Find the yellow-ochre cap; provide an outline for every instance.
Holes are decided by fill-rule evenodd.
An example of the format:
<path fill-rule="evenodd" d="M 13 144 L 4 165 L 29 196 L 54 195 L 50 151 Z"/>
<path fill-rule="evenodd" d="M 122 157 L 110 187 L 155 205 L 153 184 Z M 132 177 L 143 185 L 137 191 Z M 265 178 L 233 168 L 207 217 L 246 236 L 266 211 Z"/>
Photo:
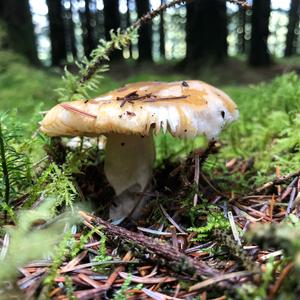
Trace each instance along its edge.
<path fill-rule="evenodd" d="M 166 83 L 162 82 L 142 82 L 130 84 L 91 100 L 82 100 L 58 104 L 48 112 L 41 124 L 41 131 L 50 136 L 95 136 L 110 133 L 147 135 L 152 127 L 157 134 L 160 130 L 165 133 L 169 131 L 175 137 L 193 137 L 203 134 L 209 139 L 216 138 L 226 124 L 230 123 L 238 118 L 238 111 L 234 102 L 222 91 L 204 82 L 193 80 Z"/>

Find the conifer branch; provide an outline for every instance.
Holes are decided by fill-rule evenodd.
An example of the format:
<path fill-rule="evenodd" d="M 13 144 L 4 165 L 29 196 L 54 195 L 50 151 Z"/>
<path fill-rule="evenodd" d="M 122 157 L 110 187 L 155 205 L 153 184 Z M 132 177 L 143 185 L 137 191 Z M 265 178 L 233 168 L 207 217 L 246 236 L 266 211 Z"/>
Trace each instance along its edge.
<path fill-rule="evenodd" d="M 251 5 L 246 1 L 248 0 L 227 0 L 228 2 L 239 5 L 240 6 L 241 6 L 246 9 L 250 9 L 251 7 Z"/>
<path fill-rule="evenodd" d="M 93 90 L 98 86 L 98 82 L 102 76 L 101 73 L 105 72 L 109 69 L 105 63 L 109 62 L 109 57 L 113 51 L 124 48 L 129 46 L 132 41 L 137 38 L 139 28 L 144 24 L 149 22 L 167 9 L 175 6 L 194 1 L 192 0 L 174 0 L 169 3 L 162 4 L 157 9 L 150 11 L 135 22 L 129 27 L 122 32 L 119 28 L 116 32 L 111 31 L 111 41 L 105 41 L 101 40 L 99 46 L 92 51 L 90 61 L 85 57 L 81 63 L 77 63 L 79 70 L 79 75 L 74 75 L 66 70 L 64 78 L 65 84 L 65 88 L 56 89 L 60 96 L 60 101 L 68 101 L 80 98 L 89 98 L 88 91 Z M 246 0 L 226 0 L 239 5 L 245 8 L 249 8 L 250 7 Z M 195 0 L 200 1 L 202 0 Z"/>
<path fill-rule="evenodd" d="M 160 5 L 157 9 L 150 11 L 135 22 L 132 26 L 134 28 L 139 28 L 144 24 L 150 21 L 161 14 L 161 12 L 162 12 L 169 8 L 189 2 L 193 1 L 191 0 L 175 0 L 168 3 L 167 3 Z"/>
<path fill-rule="evenodd" d="M 174 1 L 160 5 L 157 9 L 150 11 L 146 14 L 140 18 L 131 26 L 125 30 L 124 34 L 125 38 L 128 33 L 129 33 L 139 29 L 142 25 L 148 23 L 153 19 L 158 16 L 164 11 L 169 8 L 189 2 L 191 2 L 194 0 L 174 0 Z M 80 79 L 80 84 L 83 84 L 91 78 L 95 73 L 99 67 L 106 60 L 100 57 L 99 59 L 95 61 L 92 65 L 90 65 L 86 71 L 85 75 Z M 245 8 L 250 8 L 250 6 L 246 0 L 227 0 L 227 1 L 241 6 Z M 106 56 L 109 56 L 116 48 L 114 42 L 106 49 Z M 127 37 L 125 41 L 126 47 L 131 41 Z"/>
<path fill-rule="evenodd" d="M 156 17 L 160 15 L 160 13 L 167 9 L 184 3 L 190 1 L 188 0 L 174 0 L 172 2 L 160 5 L 158 8 L 149 12 L 140 18 L 134 23 L 129 27 L 127 28 L 123 34 L 125 38 L 124 42 L 124 46 L 128 46 L 131 41 L 127 36 L 131 33 L 132 33 L 136 31 L 144 24 L 149 22 Z M 84 75 L 80 80 L 80 84 L 82 85 L 92 77 L 98 69 L 107 59 L 102 57 L 99 57 L 93 64 L 89 66 Z M 113 42 L 106 50 L 106 56 L 109 57 L 109 56 L 113 51 L 117 49 L 117 48 Z"/>

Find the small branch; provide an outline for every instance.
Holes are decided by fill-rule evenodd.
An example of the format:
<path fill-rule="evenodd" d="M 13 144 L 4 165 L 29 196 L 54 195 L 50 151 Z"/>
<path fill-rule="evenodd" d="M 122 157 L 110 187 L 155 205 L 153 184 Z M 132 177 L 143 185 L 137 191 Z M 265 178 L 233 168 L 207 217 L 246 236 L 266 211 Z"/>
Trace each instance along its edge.
<path fill-rule="evenodd" d="M 161 12 L 162 12 L 169 8 L 174 7 L 174 6 L 183 4 L 187 2 L 191 2 L 191 0 L 175 0 L 168 3 L 166 3 L 161 5 L 155 10 L 149 12 L 136 21 L 132 26 L 134 28 L 139 28 L 144 24 L 150 21 L 161 14 Z"/>
<path fill-rule="evenodd" d="M 175 6 L 178 4 L 182 4 L 186 2 L 186 0 L 175 0 L 171 2 L 170 3 L 161 5 L 157 9 L 147 13 L 139 19 L 131 26 L 124 31 L 124 34 L 128 33 L 140 28 L 142 25 L 150 21 L 157 16 L 159 16 L 161 12 L 167 9 Z M 107 61 L 105 58 L 101 57 L 99 59 L 94 62 L 94 64 L 90 65 L 87 69 L 85 73 L 82 77 L 79 82 L 80 85 L 82 85 L 92 77 L 97 71 L 102 64 L 106 61 Z M 109 57 L 114 50 L 116 50 L 116 48 L 114 44 L 112 44 L 106 51 L 106 57 Z M 130 40 L 128 39 L 127 43 L 130 44 Z"/>
<path fill-rule="evenodd" d="M 239 5 L 240 6 L 241 6 L 246 9 L 250 9 L 251 7 L 250 3 L 249 5 L 248 2 L 245 0 L 227 0 L 228 2 Z"/>
<path fill-rule="evenodd" d="M 300 176 L 300 169 L 299 171 L 279 177 L 273 179 L 273 180 L 266 183 L 260 187 L 256 188 L 254 193 L 260 193 L 265 190 L 274 186 L 275 185 L 277 185 L 285 183 L 291 179 L 292 179 L 296 177 Z"/>
<path fill-rule="evenodd" d="M 150 21 L 161 14 L 164 11 L 169 8 L 186 3 L 194 1 L 192 0 L 174 0 L 174 1 L 160 5 L 157 9 L 149 12 L 136 21 L 132 26 L 134 28 L 138 28 L 142 26 L 144 24 Z M 247 2 L 246 0 L 227 0 L 228 2 L 236 4 L 248 9 L 251 7 Z M 201 0 L 197 0 L 195 1 L 199 1 Z"/>
<path fill-rule="evenodd" d="M 211 285 L 213 285 L 219 282 L 231 279 L 244 277 L 253 275 L 252 274 L 252 273 L 248 271 L 240 271 L 231 273 L 228 274 L 224 274 L 217 276 L 214 278 L 210 278 L 194 285 L 189 288 L 189 292 L 197 291 L 198 290 L 203 289 Z"/>
<path fill-rule="evenodd" d="M 121 35 L 123 38 L 123 47 L 130 45 L 131 41 L 130 34 L 135 32 L 137 30 L 144 24 L 149 22 L 156 17 L 161 15 L 162 12 L 167 9 L 178 5 L 194 1 L 192 0 L 174 0 L 169 3 L 162 4 L 158 8 L 147 13 L 126 29 L 125 29 Z M 111 43 L 105 50 L 104 48 L 104 53 L 100 57 L 96 57 L 92 60 L 90 65 L 87 66 L 81 76 L 78 80 L 78 85 L 77 90 L 73 91 L 73 95 L 78 91 L 78 87 L 82 86 L 81 87 L 95 75 L 101 66 L 103 64 L 107 62 L 108 58 L 111 54 L 114 51 L 118 48 L 115 43 Z M 251 7 L 246 0 L 226 0 L 232 3 L 239 5 L 247 9 Z"/>
<path fill-rule="evenodd" d="M 151 260 L 151 255 L 155 255 L 167 261 L 167 267 L 177 272 L 182 272 L 187 273 L 193 276 L 201 277 L 206 276 L 212 277 L 221 274 L 216 269 L 211 268 L 203 262 L 195 260 L 180 252 L 170 245 L 138 233 L 132 232 L 124 228 L 114 225 L 99 218 L 88 214 L 82 211 L 78 212 L 88 227 L 100 226 L 107 236 L 113 240 L 117 239 L 123 243 L 127 243 L 132 251 L 135 247 L 136 248 L 143 253 L 142 258 L 145 259 L 145 252 L 148 254 L 147 259 Z M 157 257 L 155 257 L 155 261 L 157 262 Z"/>
<path fill-rule="evenodd" d="M 136 21 L 133 25 L 124 30 L 124 34 L 128 33 L 140 28 L 144 24 L 148 23 L 153 19 L 158 16 L 164 11 L 169 8 L 189 2 L 191 2 L 194 0 L 174 0 L 169 3 L 162 4 L 156 9 L 149 12 Z M 80 80 L 78 84 L 82 85 L 92 77 L 97 71 L 102 64 L 107 60 L 101 57 L 88 67 L 85 73 Z M 246 1 L 240 0 L 227 0 L 227 1 L 241 6 L 247 9 L 251 7 Z M 109 57 L 116 48 L 113 43 L 106 51 L 106 57 Z M 131 41 L 128 39 L 127 43 L 130 44 Z M 195 1 L 201 1 L 197 0 Z"/>
<path fill-rule="evenodd" d="M 283 270 L 279 276 L 273 288 L 271 289 L 269 298 L 267 299 L 275 299 L 275 297 L 279 290 L 281 286 L 284 281 L 289 275 L 289 274 L 294 267 L 294 263 L 289 263 Z"/>

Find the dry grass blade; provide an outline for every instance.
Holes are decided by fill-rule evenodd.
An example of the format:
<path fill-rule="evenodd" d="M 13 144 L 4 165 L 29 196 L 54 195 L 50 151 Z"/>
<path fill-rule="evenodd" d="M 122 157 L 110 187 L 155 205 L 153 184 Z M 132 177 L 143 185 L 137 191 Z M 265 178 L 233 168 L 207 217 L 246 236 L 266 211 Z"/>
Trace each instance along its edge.
<path fill-rule="evenodd" d="M 78 291 L 74 293 L 77 298 L 81 300 L 83 300 L 94 299 L 102 294 L 106 291 L 109 290 L 119 275 L 119 272 L 125 271 L 123 266 L 118 266 L 114 271 L 109 277 L 106 282 L 102 287 L 100 287 L 93 289 L 82 291 Z M 132 259 L 132 255 L 130 251 L 123 257 L 123 262 L 128 262 Z"/>
<path fill-rule="evenodd" d="M 161 293 L 153 291 L 149 289 L 143 288 L 142 291 L 148 296 L 152 298 L 150 299 L 159 300 L 182 300 L 184 299 L 173 297 L 171 297 Z"/>
<path fill-rule="evenodd" d="M 9 245 L 9 235 L 7 232 L 4 237 L 3 244 L 0 254 L 0 262 L 2 259 L 3 261 L 7 253 Z"/>
<path fill-rule="evenodd" d="M 78 264 L 81 260 L 85 258 L 88 252 L 89 251 L 84 251 L 81 253 L 72 260 L 65 266 L 61 268 L 61 273 L 68 272 L 73 269 L 74 269 L 75 266 L 78 265 Z"/>
<path fill-rule="evenodd" d="M 150 284 L 165 283 L 177 281 L 177 278 L 173 277 L 155 277 L 157 278 L 141 277 L 136 276 L 123 272 L 119 272 L 120 277 L 121 277 L 124 279 L 130 278 L 131 281 L 135 283 Z"/>
<path fill-rule="evenodd" d="M 91 286 L 95 288 L 101 288 L 105 285 L 103 284 L 101 284 L 87 276 L 88 275 L 83 274 L 79 274 L 78 277 L 82 280 L 89 284 Z"/>
<path fill-rule="evenodd" d="M 169 221 L 171 224 L 177 228 L 177 230 L 184 234 L 185 233 L 187 233 L 174 221 L 173 217 L 172 219 L 171 217 L 163 207 L 161 204 L 159 206 L 164 215 Z"/>
<path fill-rule="evenodd" d="M 238 231 L 236 227 L 232 212 L 230 210 L 227 215 L 228 215 L 228 217 L 230 224 L 233 235 L 235 240 L 238 244 L 240 246 L 242 245 L 239 235 Z"/>
<path fill-rule="evenodd" d="M 111 264 L 111 265 L 116 264 L 124 264 L 133 263 L 137 263 L 137 261 L 131 261 L 133 262 L 118 260 L 109 260 L 111 261 L 95 262 L 97 261 L 93 262 L 84 264 L 71 267 L 67 269 L 65 268 L 60 271 L 61 274 L 82 269 L 85 269 L 91 267 L 102 265 Z"/>
<path fill-rule="evenodd" d="M 228 274 L 220 275 L 213 278 L 208 279 L 194 285 L 189 288 L 189 292 L 191 292 L 202 289 L 206 287 L 217 283 L 223 281 L 236 278 L 248 276 L 252 275 L 254 273 L 247 271 L 239 271 L 241 272 L 236 272 Z"/>
<path fill-rule="evenodd" d="M 170 232 L 163 231 L 151 229 L 150 228 L 138 227 L 137 228 L 137 229 L 143 232 L 150 234 L 161 236 L 168 237 L 172 237 L 172 233 Z M 189 234 L 187 233 L 176 233 L 177 236 L 186 236 Z"/>

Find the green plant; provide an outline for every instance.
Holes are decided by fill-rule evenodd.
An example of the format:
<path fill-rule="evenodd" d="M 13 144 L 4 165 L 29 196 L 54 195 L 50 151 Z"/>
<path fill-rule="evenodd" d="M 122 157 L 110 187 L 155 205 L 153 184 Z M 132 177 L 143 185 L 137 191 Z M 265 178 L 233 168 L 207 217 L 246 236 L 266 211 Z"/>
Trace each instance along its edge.
<path fill-rule="evenodd" d="M 121 287 L 114 295 L 113 300 L 121 300 L 126 299 L 128 295 L 126 293 L 129 288 L 129 287 L 131 283 L 131 276 L 128 276 L 125 280 Z"/>
<path fill-rule="evenodd" d="M 129 275 L 125 280 L 120 289 L 116 292 L 115 293 L 113 297 L 113 300 L 121 300 L 126 299 L 130 296 L 130 292 L 129 294 L 128 291 L 130 288 L 131 280 L 131 276 Z M 132 288 L 136 290 L 141 290 L 143 286 L 142 284 L 139 284 Z"/>
<path fill-rule="evenodd" d="M 197 234 L 195 238 L 193 239 L 196 241 L 201 241 L 207 238 L 209 234 L 211 234 L 213 230 L 218 229 L 226 231 L 231 228 L 230 227 L 229 221 L 225 218 L 223 213 L 219 211 L 215 210 L 211 210 L 207 211 L 207 208 L 205 211 L 201 211 L 205 214 L 207 214 L 206 224 L 204 226 L 198 227 L 192 227 L 188 229 L 188 231 L 193 232 Z"/>
<path fill-rule="evenodd" d="M 25 191 L 30 184 L 31 184 L 32 178 L 31 162 L 29 157 L 26 152 L 30 146 L 27 140 L 22 137 L 22 131 L 20 126 L 11 118 L 4 114 L 0 115 L 0 171 L 2 175 L 0 183 L 0 192 L 2 201 L 0 202 L 3 210 L 10 215 L 11 219 L 15 219 L 14 214 L 10 206 L 13 199 Z"/>
<path fill-rule="evenodd" d="M 69 276 L 65 276 L 65 286 L 66 292 L 68 299 L 69 300 L 75 300 L 77 299 L 75 295 L 74 294 L 74 290 L 72 278 Z"/>
<path fill-rule="evenodd" d="M 94 269 L 96 271 L 101 272 L 105 271 L 105 268 L 107 268 L 108 264 L 104 264 L 109 261 L 113 258 L 111 256 L 107 255 L 106 242 L 106 236 L 102 233 L 100 229 L 98 230 L 97 231 L 98 235 L 100 235 L 100 243 L 98 253 L 97 257 L 96 255 L 93 260 L 96 262 L 99 262 L 104 263 L 98 266 L 95 266 Z"/>
<path fill-rule="evenodd" d="M 72 241 L 73 237 L 70 231 L 67 231 L 64 236 L 61 242 L 55 247 L 53 256 L 52 257 L 52 262 L 51 267 L 44 280 L 44 283 L 47 287 L 49 291 L 55 283 L 55 279 L 58 273 L 59 268 L 70 253 L 70 241 Z"/>
<path fill-rule="evenodd" d="M 115 49 L 120 49 L 129 45 L 129 43 L 137 38 L 137 28 L 129 28 L 122 33 L 121 30 L 111 31 L 111 37 L 110 41 L 101 40 L 97 48 L 92 51 L 90 61 L 85 57 L 81 62 L 77 62 L 77 66 L 79 70 L 77 75 L 72 74 L 65 68 L 65 74 L 63 78 L 64 83 L 63 87 L 58 88 L 57 92 L 59 96 L 59 101 L 70 101 L 75 99 L 90 98 L 90 92 L 96 90 L 102 77 L 102 73 L 108 71 L 108 67 L 107 63 L 109 60 L 109 54 Z"/>
<path fill-rule="evenodd" d="M 107 63 L 111 52 L 122 49 L 129 46 L 131 42 L 137 39 L 139 29 L 143 24 L 148 22 L 160 15 L 161 12 L 167 9 L 186 2 L 186 0 L 174 0 L 170 2 L 162 4 L 158 9 L 150 11 L 146 14 L 137 20 L 129 27 L 124 30 L 119 29 L 115 31 L 113 30 L 110 31 L 110 41 L 100 40 L 97 48 L 92 51 L 90 60 L 86 57 L 83 58 L 81 62 L 76 63 L 79 70 L 77 75 L 72 74 L 66 68 L 63 79 L 64 83 L 62 88 L 57 89 L 59 96 L 59 101 L 70 101 L 76 99 L 89 98 L 91 91 L 95 91 L 99 86 L 99 81 L 103 78 L 101 74 L 107 71 L 108 67 Z"/>
<path fill-rule="evenodd" d="M 62 166 L 60 169 L 55 163 L 51 163 L 37 180 L 34 186 L 32 187 L 30 200 L 27 202 L 26 206 L 29 206 L 40 197 L 50 197 L 55 198 L 55 202 L 51 210 L 54 216 L 57 208 L 63 205 L 69 207 L 73 210 L 73 203 L 76 197 L 77 193 L 76 189 L 73 183 L 72 174 L 66 166 Z"/>
<path fill-rule="evenodd" d="M 90 238 L 96 231 L 97 229 L 86 232 L 88 233 L 81 235 L 79 242 L 75 239 L 70 230 L 66 231 L 66 232 L 61 242 L 55 247 L 53 256 L 52 257 L 52 262 L 51 267 L 44 281 L 45 285 L 50 289 L 55 283 L 55 279 L 58 273 L 59 268 L 62 264 L 67 258 L 72 259 L 81 251 Z"/>
<path fill-rule="evenodd" d="M 255 152 L 255 168 L 265 176 L 257 178 L 256 183 L 258 184 L 267 179 L 270 174 L 272 175 L 276 166 L 280 166 L 282 173 L 290 172 L 296 169 L 300 162 L 299 141 L 300 124 L 299 119 L 300 104 L 299 100 L 300 96 L 300 78 L 294 73 L 290 73 L 276 78 L 270 83 L 263 83 L 259 85 L 248 88 L 232 89 L 228 88 L 228 92 L 237 103 L 240 111 L 240 119 L 226 130 L 222 136 L 221 140 L 228 141 L 225 146 L 221 150 L 221 159 L 237 156 L 247 159 L 252 157 Z"/>

